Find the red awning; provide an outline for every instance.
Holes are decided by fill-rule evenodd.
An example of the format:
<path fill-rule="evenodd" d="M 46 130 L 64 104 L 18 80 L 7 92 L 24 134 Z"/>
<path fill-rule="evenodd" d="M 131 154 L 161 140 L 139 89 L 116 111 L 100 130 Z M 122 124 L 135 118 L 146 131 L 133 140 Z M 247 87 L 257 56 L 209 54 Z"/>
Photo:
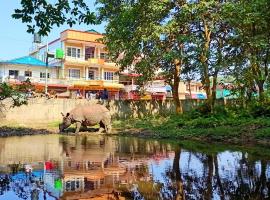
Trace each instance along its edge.
<path fill-rule="evenodd" d="M 131 73 L 120 73 L 123 75 L 131 77 L 136 77 L 143 76 L 141 74 Z"/>

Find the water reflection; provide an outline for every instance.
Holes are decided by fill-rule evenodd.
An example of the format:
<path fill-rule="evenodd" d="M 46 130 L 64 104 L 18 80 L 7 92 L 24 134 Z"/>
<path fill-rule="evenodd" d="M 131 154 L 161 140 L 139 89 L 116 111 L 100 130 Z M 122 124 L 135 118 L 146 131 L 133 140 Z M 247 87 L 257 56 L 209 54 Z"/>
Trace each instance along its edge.
<path fill-rule="evenodd" d="M 270 199 L 270 191 L 269 150 L 266 148 L 236 149 L 232 151 L 225 147 L 190 143 L 174 144 L 169 142 L 121 137 L 83 136 L 70 137 L 53 135 L 55 136 L 35 136 L 4 138 L 0 139 L 0 199 L 12 200 L 19 199 L 29 199 L 33 200 L 46 199 L 60 199 L 64 200 L 91 199 L 99 200 L 106 199 L 114 200 L 121 199 L 136 199 L 155 200 L 162 199 L 166 200 L 173 199 L 181 200 L 188 199 L 219 199 L 223 200 L 232 199 Z"/>

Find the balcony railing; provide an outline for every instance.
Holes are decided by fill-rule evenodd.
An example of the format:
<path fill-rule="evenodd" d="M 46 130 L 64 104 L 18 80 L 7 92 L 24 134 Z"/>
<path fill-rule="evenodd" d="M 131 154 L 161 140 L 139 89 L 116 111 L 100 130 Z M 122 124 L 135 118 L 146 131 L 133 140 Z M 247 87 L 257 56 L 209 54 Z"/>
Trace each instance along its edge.
<path fill-rule="evenodd" d="M 113 63 L 108 57 L 104 57 L 96 56 L 93 54 L 80 54 L 80 56 L 72 57 L 74 56 L 67 56 L 67 55 L 66 53 L 65 59 L 75 61 L 87 61 L 96 63 L 100 63 L 103 64 L 104 62 L 107 63 Z"/>
<path fill-rule="evenodd" d="M 98 83 L 101 81 L 105 82 L 106 83 L 111 83 L 118 84 L 119 82 L 119 80 L 118 79 L 112 80 L 105 80 L 97 78 L 97 79 L 92 80 L 84 78 L 76 78 L 78 79 L 68 78 L 59 79 L 53 78 L 48 78 L 47 81 L 48 84 L 64 85 L 69 86 L 73 85 L 75 83 L 80 83 L 84 82 L 85 84 L 89 83 Z M 2 78 L 3 82 L 8 82 L 18 84 L 22 82 L 23 81 L 27 80 L 27 78 L 29 78 L 31 83 L 36 84 L 45 84 L 45 78 L 33 77 L 20 77 L 20 79 L 16 78 L 5 77 L 7 78 Z"/>

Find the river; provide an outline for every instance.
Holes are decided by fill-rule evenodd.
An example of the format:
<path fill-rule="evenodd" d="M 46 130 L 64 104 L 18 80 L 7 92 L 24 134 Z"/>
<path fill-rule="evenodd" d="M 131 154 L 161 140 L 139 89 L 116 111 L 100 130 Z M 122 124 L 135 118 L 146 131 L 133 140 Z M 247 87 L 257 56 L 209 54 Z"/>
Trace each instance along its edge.
<path fill-rule="evenodd" d="M 78 136 L 47 135 L 43 136 L 31 136 L 0 138 L 0 200 L 15 200 L 19 199 L 42 200 L 60 199 L 65 200 L 106 200 L 126 199 L 146 200 L 173 199 L 182 200 L 213 199 L 217 200 L 246 199 L 270 199 L 270 149 L 258 146 L 253 147 L 230 146 L 219 144 L 210 144 L 187 141 L 171 141 L 124 137 L 108 137 L 100 135 Z"/>

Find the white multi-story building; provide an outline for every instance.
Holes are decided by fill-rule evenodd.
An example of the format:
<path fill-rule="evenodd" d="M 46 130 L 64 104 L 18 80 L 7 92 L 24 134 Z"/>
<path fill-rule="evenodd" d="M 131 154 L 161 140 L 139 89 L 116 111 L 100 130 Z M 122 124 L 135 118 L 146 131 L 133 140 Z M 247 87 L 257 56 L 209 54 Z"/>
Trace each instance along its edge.
<path fill-rule="evenodd" d="M 47 69 L 47 73 L 48 81 L 49 79 L 52 84 L 53 80 L 55 81 L 56 83 L 58 70 L 57 67 L 50 66 L 46 66 L 46 63 L 31 56 L 27 56 L 23 57 L 10 60 L 4 61 L 0 61 L 0 81 L 3 82 L 8 82 L 12 84 L 19 84 L 27 79 L 30 79 L 31 83 L 33 83 L 36 87 L 40 87 L 41 88 L 45 86 L 46 73 L 46 69 Z M 54 85 L 49 85 L 52 86 Z"/>

